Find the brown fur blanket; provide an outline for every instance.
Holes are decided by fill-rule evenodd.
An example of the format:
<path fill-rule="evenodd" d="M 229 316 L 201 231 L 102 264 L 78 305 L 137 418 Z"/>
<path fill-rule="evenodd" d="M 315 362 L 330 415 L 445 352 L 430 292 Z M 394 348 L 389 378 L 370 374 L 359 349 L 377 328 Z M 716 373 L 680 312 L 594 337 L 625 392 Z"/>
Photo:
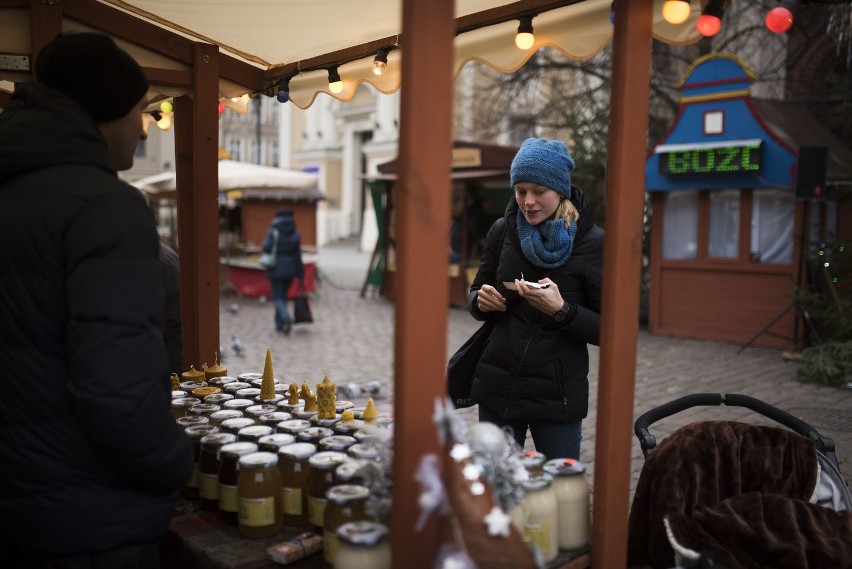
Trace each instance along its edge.
<path fill-rule="evenodd" d="M 818 475 L 818 461 L 814 442 L 788 429 L 752 425 L 731 421 L 704 421 L 682 427 L 667 437 L 649 453 L 640 475 L 629 518 L 628 565 L 667 568 L 675 566 L 675 556 L 666 527 L 668 523 L 672 541 L 684 552 L 701 552 L 726 569 L 780 567 L 846 567 L 852 554 L 849 512 L 836 512 L 808 503 L 814 493 Z"/>

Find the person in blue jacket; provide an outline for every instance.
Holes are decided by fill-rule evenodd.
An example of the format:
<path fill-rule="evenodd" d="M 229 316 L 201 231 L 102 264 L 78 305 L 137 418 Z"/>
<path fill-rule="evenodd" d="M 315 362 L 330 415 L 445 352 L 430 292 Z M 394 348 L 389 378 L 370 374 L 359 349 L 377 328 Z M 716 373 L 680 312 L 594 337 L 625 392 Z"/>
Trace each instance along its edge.
<path fill-rule="evenodd" d="M 276 214 L 266 235 L 262 245 L 263 252 L 268 253 L 274 252 L 275 265 L 266 269 L 266 276 L 270 280 L 272 297 L 275 310 L 274 322 L 276 331 L 289 335 L 292 328 L 292 319 L 287 306 L 288 292 L 294 279 L 304 280 L 304 268 L 301 255 L 301 243 L 300 236 L 296 229 L 295 221 L 291 209 L 281 209 Z"/>
<path fill-rule="evenodd" d="M 576 164 L 561 141 L 532 138 L 523 142 L 509 169 L 514 194 L 503 217 L 497 220 L 489 231 L 478 271 L 470 290 L 467 308 L 476 320 L 496 319 L 495 325 L 477 365 L 470 394 L 479 407 L 479 419 L 511 428 L 516 441 L 523 447 L 529 429 L 536 449 L 550 458 L 579 458 L 582 420 L 588 413 L 588 344 L 597 345 L 599 338 L 604 231 L 592 221 L 590 202 L 580 188 L 572 184 L 570 174 Z M 512 283 L 511 291 L 504 283 Z"/>
<path fill-rule="evenodd" d="M 131 168 L 137 146 L 145 137 L 142 118 L 149 83 L 139 65 L 109 37 L 99 33 L 62 33 L 42 48 L 35 63 L 37 82 L 19 83 L 0 117 L 0 360 L 3 372 L 0 402 L 0 566 L 11 568 L 97 568 L 152 569 L 160 566 L 159 540 L 169 526 L 178 492 L 191 477 L 194 462 L 191 441 L 170 414 L 171 390 L 164 336 L 164 288 L 158 259 L 159 241 L 151 211 L 139 191 L 118 179 L 117 171 Z"/>

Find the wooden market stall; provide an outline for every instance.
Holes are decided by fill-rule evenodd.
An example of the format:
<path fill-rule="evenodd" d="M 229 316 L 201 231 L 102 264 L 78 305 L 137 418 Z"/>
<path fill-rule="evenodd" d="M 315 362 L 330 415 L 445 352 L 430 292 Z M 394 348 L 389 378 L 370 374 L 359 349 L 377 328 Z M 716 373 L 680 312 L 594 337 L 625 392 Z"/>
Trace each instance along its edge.
<path fill-rule="evenodd" d="M 440 451 L 436 437 L 422 436 L 434 410 L 427 403 L 442 395 L 446 348 L 447 251 L 431 244 L 445 241 L 449 230 L 452 80 L 454 67 L 485 53 L 504 70 L 516 69 L 545 42 L 558 46 L 573 57 L 587 57 L 614 39 L 607 200 L 607 226 L 599 380 L 594 512 L 591 560 L 593 568 L 625 567 L 633 400 L 623 394 L 633 392 L 635 373 L 643 197 L 635 188 L 643 186 L 652 24 L 655 37 L 681 43 L 695 41 L 696 9 L 682 27 L 659 23 L 660 0 L 523 0 L 515 2 L 460 0 L 456 2 L 354 0 L 336 4 L 337 16 L 330 18 L 324 3 L 281 2 L 248 8 L 241 2 L 213 6 L 197 0 L 166 4 L 152 1 L 66 0 L 59 2 L 0 0 L 4 29 L 0 36 L 0 54 L 12 54 L 13 66 L 0 69 L 4 81 L 26 81 L 31 75 L 29 63 L 60 29 L 92 29 L 111 34 L 141 62 L 153 87 L 152 104 L 166 97 L 174 97 L 178 210 L 181 242 L 194 244 L 181 252 L 184 353 L 188 361 L 208 361 L 219 348 L 219 315 L 217 199 L 205 190 L 217 186 L 217 99 L 248 93 L 272 94 L 289 82 L 291 101 L 306 108 L 320 91 L 328 94 L 327 69 L 342 63 L 341 72 L 358 72 L 358 80 L 347 79 L 337 99 L 348 100 L 360 82 L 368 80 L 373 56 L 379 48 L 394 44 L 404 48 L 404 65 L 399 68 L 399 50 L 393 51 L 388 74 L 373 84 L 387 93 L 403 84 L 398 177 L 397 226 L 399 258 L 395 320 L 395 441 L 394 480 L 393 567 L 430 566 L 439 542 L 438 523 L 433 517 L 420 532 L 416 528 L 419 490 L 414 475 L 423 456 Z M 536 13 L 536 44 L 528 51 L 502 48 L 511 43 L 520 14 Z M 221 32 L 217 24 L 228 27 L 230 41 L 212 39 Z M 610 9 L 630 17 L 609 18 Z M 8 100 L 8 92 L 0 97 L 0 107 Z M 264 24 L 280 21 L 282 29 Z"/>

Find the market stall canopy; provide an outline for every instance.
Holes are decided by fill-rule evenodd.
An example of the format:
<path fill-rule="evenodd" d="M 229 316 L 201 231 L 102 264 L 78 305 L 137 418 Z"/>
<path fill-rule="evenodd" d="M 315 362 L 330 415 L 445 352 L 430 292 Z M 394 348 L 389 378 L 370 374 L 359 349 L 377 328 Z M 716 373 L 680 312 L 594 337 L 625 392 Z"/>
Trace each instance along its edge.
<path fill-rule="evenodd" d="M 400 0 L 328 0 L 308 3 L 301 0 L 226 2 L 211 3 L 206 0 L 163 2 L 159 0 L 67 0 L 62 4 L 62 30 L 100 30 L 110 34 L 144 66 L 153 71 L 151 101 L 183 95 L 193 88 L 180 75 L 191 70 L 191 42 L 203 42 L 218 45 L 220 56 L 219 96 L 226 102 L 231 98 L 263 92 L 274 96 L 281 79 L 289 80 L 289 100 L 301 108 L 308 108 L 322 91 L 344 102 L 352 99 L 359 84 L 367 83 L 384 94 L 400 89 L 402 56 L 405 46 L 401 18 L 402 6 Z M 549 46 L 576 60 L 587 60 L 612 41 L 611 0 L 531 0 L 508 2 L 501 0 L 456 0 L 455 77 L 467 62 L 475 60 L 507 73 L 517 70 L 541 47 Z M 0 56 L 16 54 L 0 66 L 0 90 L 11 91 L 13 82 L 29 80 L 29 63 L 23 54 L 32 54 L 29 3 L 23 0 L 0 0 Z M 690 19 L 678 26 L 664 22 L 660 14 L 663 0 L 655 0 L 653 33 L 656 38 L 670 44 L 691 44 L 700 38 L 694 26 L 701 8 L 693 5 Z M 525 51 L 514 45 L 519 13 L 537 14 L 533 20 L 535 43 Z M 385 75 L 376 76 L 372 70 L 373 58 L 380 48 L 390 48 Z M 328 68 L 338 63 L 343 90 L 335 95 L 329 91 Z"/>
<path fill-rule="evenodd" d="M 276 192 L 276 196 L 285 193 L 290 199 L 306 199 L 319 200 L 323 197 L 318 187 L 318 181 L 315 175 L 297 170 L 277 168 L 230 160 L 219 160 L 218 165 L 219 183 L 215 193 L 233 190 L 242 190 L 254 194 L 264 191 Z M 176 191 L 176 172 L 163 172 L 133 182 L 132 185 L 144 192 L 149 197 L 155 199 L 174 198 Z"/>

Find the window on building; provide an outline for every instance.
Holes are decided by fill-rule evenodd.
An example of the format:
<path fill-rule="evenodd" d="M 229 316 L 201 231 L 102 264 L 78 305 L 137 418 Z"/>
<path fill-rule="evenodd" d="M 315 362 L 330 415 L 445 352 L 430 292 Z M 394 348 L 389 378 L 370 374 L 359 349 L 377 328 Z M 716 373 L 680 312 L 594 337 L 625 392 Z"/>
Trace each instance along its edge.
<path fill-rule="evenodd" d="M 753 200 L 751 226 L 751 258 L 753 262 L 787 264 L 792 263 L 794 216 L 795 205 L 793 193 L 785 190 L 764 189 L 753 191 Z"/>
<path fill-rule="evenodd" d="M 710 209 L 710 217 L 708 243 L 708 257 L 738 258 L 740 211 L 740 190 L 709 191 Z"/>
<path fill-rule="evenodd" d="M 696 259 L 697 249 L 698 190 L 669 192 L 666 194 L 663 221 L 663 258 L 673 260 Z"/>
<path fill-rule="evenodd" d="M 279 167 L 280 163 L 279 145 L 278 141 L 272 141 L 270 146 L 271 156 L 270 164 L 275 167 Z"/>
<path fill-rule="evenodd" d="M 242 161 L 242 148 L 239 140 L 234 138 L 230 140 L 228 144 L 228 148 L 231 154 L 231 159 L 235 161 Z"/>

